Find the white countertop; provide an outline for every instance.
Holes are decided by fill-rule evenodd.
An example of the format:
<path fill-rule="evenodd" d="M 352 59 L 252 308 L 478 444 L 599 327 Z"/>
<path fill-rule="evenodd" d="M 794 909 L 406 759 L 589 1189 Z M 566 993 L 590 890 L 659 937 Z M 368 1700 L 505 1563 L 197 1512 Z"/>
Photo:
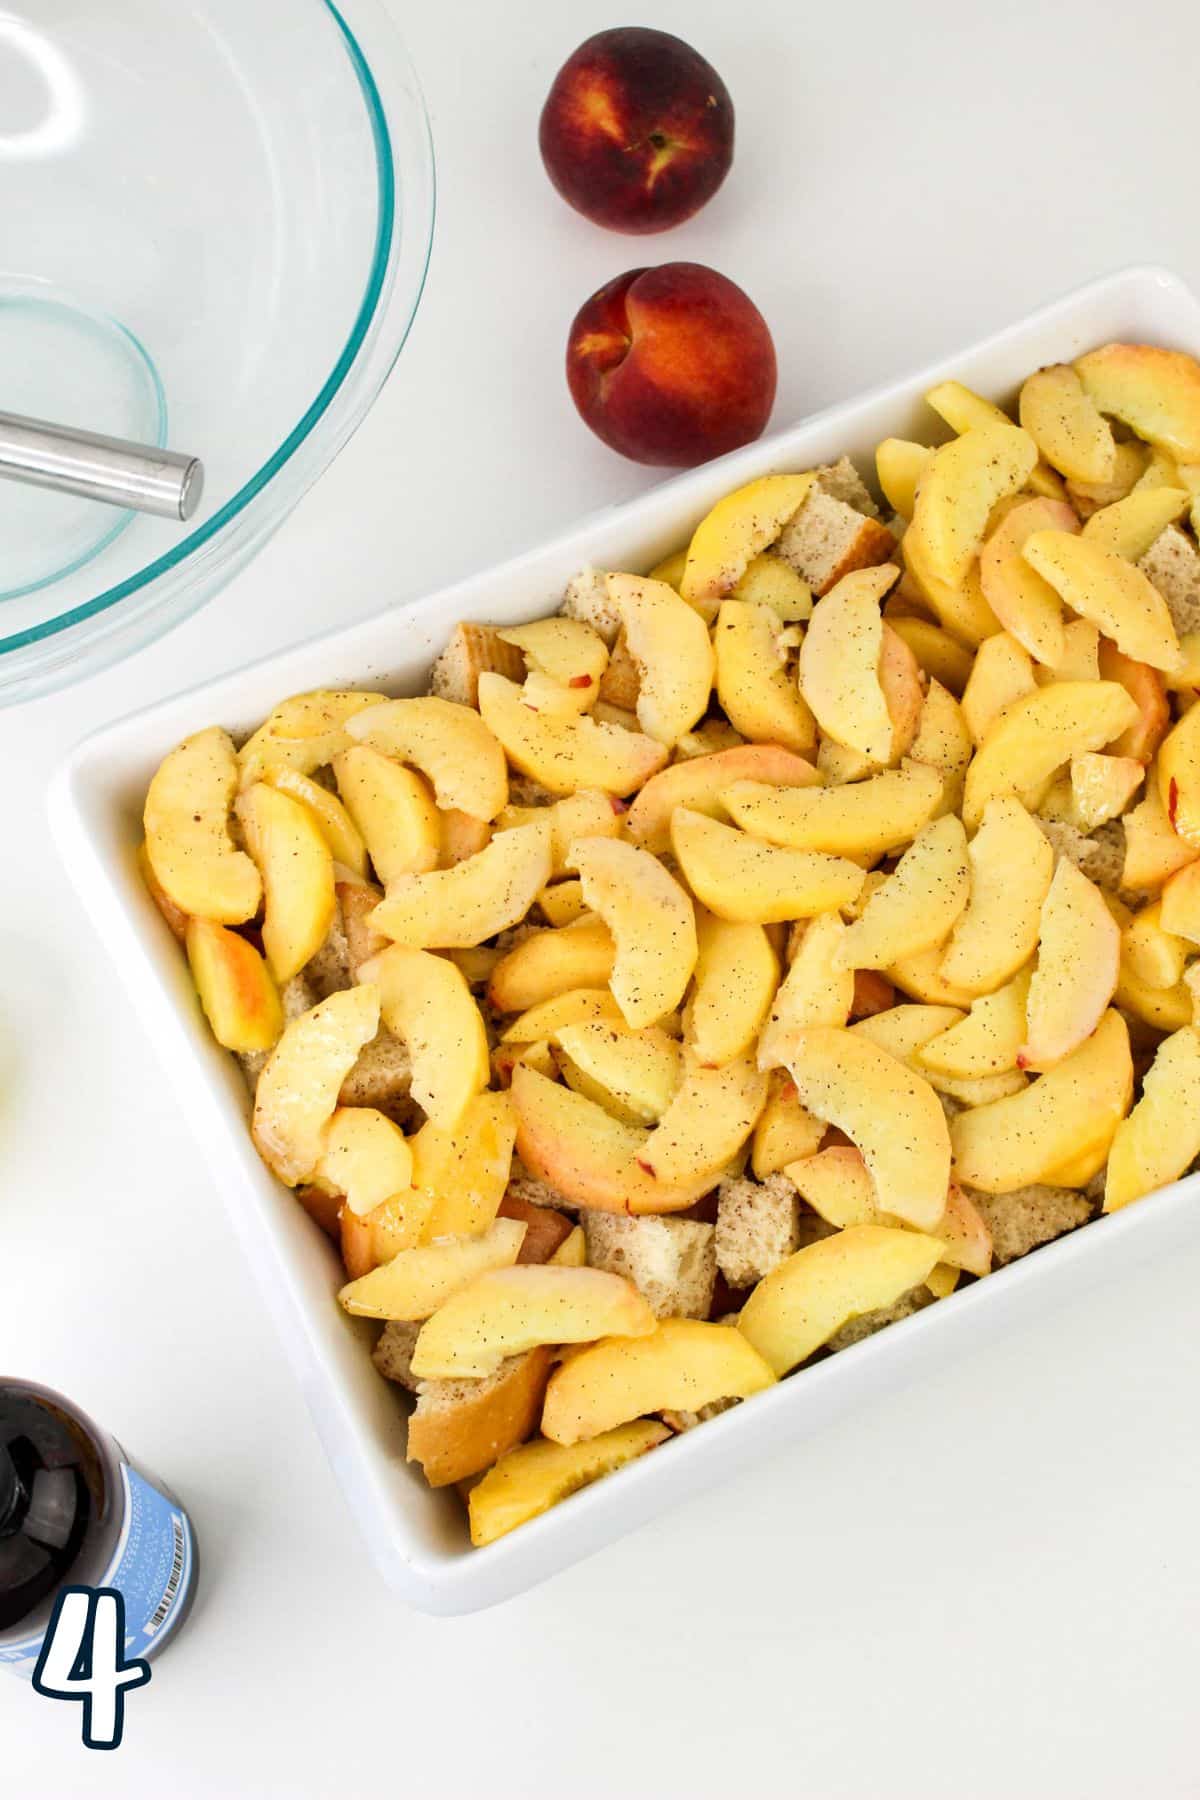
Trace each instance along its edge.
<path fill-rule="evenodd" d="M 731 179 L 698 220 L 654 242 L 594 230 L 557 201 L 536 157 L 536 115 L 555 68 L 585 34 L 626 18 L 583 1 L 394 3 L 427 89 L 439 163 L 440 217 L 427 295 L 398 369 L 363 429 L 255 566 L 159 646 L 80 688 L 0 717 L 0 757 L 7 772 L 0 916 L 0 1365 L 65 1389 L 181 1491 L 199 1527 L 204 1588 L 191 1622 L 129 1707 L 125 1744 L 111 1757 L 81 1749 L 77 1713 L 0 1679 L 0 1785 L 13 1794 L 223 1797 L 401 1791 L 424 1797 L 805 1794 L 824 1799 L 1193 1796 L 1200 1428 L 1200 1249 L 1129 1276 L 732 1480 L 532 1594 L 482 1616 L 436 1622 L 408 1612 L 377 1582 L 194 1142 L 49 843 L 42 788 L 61 753 L 84 731 L 154 697 L 484 565 L 657 478 L 610 455 L 574 417 L 561 371 L 566 326 L 583 297 L 628 266 L 680 258 L 712 262 L 746 287 L 772 323 L 782 367 L 776 422 L 785 422 L 980 335 L 1085 279 L 1130 261 L 1160 260 L 1200 287 L 1195 184 L 1195 22 L 1186 0 L 1135 10 L 1090 0 L 1014 1 L 995 20 L 954 0 L 898 8 L 649 0 L 636 20 L 678 31 L 714 60 L 735 96 L 740 144 Z"/>

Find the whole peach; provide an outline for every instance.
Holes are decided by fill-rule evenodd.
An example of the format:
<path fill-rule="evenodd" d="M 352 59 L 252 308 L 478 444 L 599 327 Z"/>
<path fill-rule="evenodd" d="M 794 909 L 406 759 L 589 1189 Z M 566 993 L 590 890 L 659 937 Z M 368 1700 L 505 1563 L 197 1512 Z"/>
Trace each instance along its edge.
<path fill-rule="evenodd" d="M 744 292 L 726 277 L 703 265 L 679 262 L 627 272 L 597 291 L 580 309 L 570 329 L 567 352 L 567 380 L 581 417 L 607 445 L 637 462 L 688 468 L 758 438 L 768 421 L 776 389 L 776 361 L 772 338 L 763 317 Z"/>
<path fill-rule="evenodd" d="M 585 41 L 564 64 L 553 83 L 539 122 L 539 146 L 550 179 L 567 202 L 595 223 L 627 233 L 649 233 L 669 228 L 692 216 L 710 199 L 726 176 L 733 157 L 734 111 L 728 91 L 712 66 L 685 42 L 660 30 L 630 27 L 603 31 Z"/>

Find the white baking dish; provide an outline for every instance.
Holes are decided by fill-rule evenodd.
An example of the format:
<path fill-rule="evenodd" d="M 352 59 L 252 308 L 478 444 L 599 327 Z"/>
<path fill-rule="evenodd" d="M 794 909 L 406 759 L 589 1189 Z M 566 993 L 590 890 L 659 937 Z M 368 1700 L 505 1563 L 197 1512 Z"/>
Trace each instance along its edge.
<path fill-rule="evenodd" d="M 348 1503 L 387 1578 L 411 1604 L 440 1614 L 474 1610 L 523 1590 L 745 1463 L 748 1457 L 848 1409 L 862 1392 L 875 1391 L 1057 1299 L 1198 1230 L 1197 1177 L 1089 1226 L 663 1446 L 483 1551 L 470 1550 L 457 1496 L 433 1493 L 404 1461 L 405 1428 L 396 1390 L 380 1380 L 367 1357 L 370 1330 L 345 1318 L 334 1301 L 338 1272 L 334 1251 L 260 1162 L 248 1138 L 246 1093 L 234 1061 L 212 1041 L 195 1002 L 184 960 L 140 882 L 135 860 L 145 788 L 162 754 L 185 734 L 212 723 L 248 730 L 285 694 L 321 685 L 383 685 L 402 693 L 423 690 L 431 660 L 456 619 L 517 622 L 553 609 L 568 578 L 583 564 L 640 570 L 679 546 L 715 498 L 760 473 L 808 468 L 848 452 L 870 473 L 875 443 L 887 434 L 927 438 L 937 423 L 920 396 L 934 381 L 954 375 L 999 401 L 1009 399 L 1029 370 L 1112 338 L 1140 339 L 1200 352 L 1200 305 L 1174 276 L 1139 267 L 1091 284 L 970 349 L 663 485 L 638 500 L 588 520 L 546 546 L 422 601 L 318 639 L 150 708 L 94 735 L 79 747 L 52 786 L 51 818 L 67 867 L 166 1064 L 257 1270 Z"/>

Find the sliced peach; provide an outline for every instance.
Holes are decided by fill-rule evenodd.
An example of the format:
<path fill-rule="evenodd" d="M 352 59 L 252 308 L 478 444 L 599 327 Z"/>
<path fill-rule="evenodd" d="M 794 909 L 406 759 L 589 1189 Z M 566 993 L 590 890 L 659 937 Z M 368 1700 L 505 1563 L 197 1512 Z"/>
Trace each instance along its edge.
<path fill-rule="evenodd" d="M 227 733 L 214 727 L 187 738 L 166 756 L 151 780 L 144 807 L 145 849 L 149 866 L 160 888 L 184 915 L 208 918 L 224 924 L 239 924 L 256 915 L 262 891 L 259 873 L 249 855 L 235 847 L 230 831 L 230 810 L 238 785 L 238 763 L 232 741 Z"/>
<path fill-rule="evenodd" d="M 326 1126 L 337 1105 L 340 1089 L 362 1049 L 378 1031 L 380 1011 L 379 989 L 371 985 L 361 985 L 335 993 L 288 1024 L 258 1078 L 252 1126 L 254 1142 L 266 1164 L 291 1187 L 311 1177 L 323 1153 Z"/>
<path fill-rule="evenodd" d="M 944 1213 L 950 1170 L 950 1144 L 944 1112 L 931 1086 L 860 1032 L 813 1026 L 794 1035 L 788 1067 L 803 1107 L 841 1130 L 858 1146 L 872 1175 L 881 1206 L 921 1230 L 932 1228 Z M 904 1130 L 893 1129 L 892 1120 L 903 1120 Z"/>
<path fill-rule="evenodd" d="M 527 1229 L 523 1223 L 509 1219 L 495 1219 L 481 1234 L 470 1236 L 444 1236 L 431 1243 L 399 1251 L 395 1257 L 341 1288 L 338 1297 L 343 1307 L 352 1314 L 383 1320 L 420 1321 L 432 1317 L 457 1293 L 470 1286 L 488 1272 L 514 1266 Z"/>
<path fill-rule="evenodd" d="M 515 766 L 556 795 L 567 795 L 588 787 L 624 797 L 639 788 L 667 762 L 668 749 L 650 736 L 590 717 L 566 718 L 535 711 L 524 700 L 522 688 L 498 675 L 489 673 L 479 677 L 479 701 L 482 717 Z"/>
<path fill-rule="evenodd" d="M 433 696 L 393 700 L 354 716 L 346 725 L 351 737 L 416 768 L 431 783 L 438 807 L 460 810 L 485 821 L 494 818 L 508 800 L 508 779 L 503 748 L 484 720 L 472 708 Z M 496 681 L 504 678 L 489 675 L 480 680 Z"/>
<path fill-rule="evenodd" d="M 959 382 L 951 380 L 939 384 L 925 394 L 926 403 L 957 433 L 996 423 L 1011 425 L 1012 421 L 1002 409 Z M 1065 499 L 1066 492 L 1062 478 L 1040 456 L 1027 482 L 1029 492 L 1052 499 Z"/>
<path fill-rule="evenodd" d="M 919 1051 L 919 1060 L 929 1071 L 963 1079 L 971 1079 L 1004 1073 L 1016 1067 L 1018 1056 L 1027 1035 L 1027 1007 L 1032 970 L 1024 969 L 1002 987 L 973 1001 L 969 1014 L 927 1042 Z"/>
<path fill-rule="evenodd" d="M 1063 607 L 1056 591 L 1025 560 L 1021 553 L 1026 540 L 1036 531 L 1054 529 L 1070 533 L 1079 531 L 1079 523 L 1069 504 L 1036 498 L 1020 502 L 1008 512 L 984 543 L 980 558 L 980 576 L 985 597 L 1005 629 L 1039 662 L 1054 668 L 1063 660 Z"/>
<path fill-rule="evenodd" d="M 425 1235 L 432 1240 L 448 1234 L 474 1235 L 486 1229 L 497 1216 L 510 1176 L 517 1121 L 509 1094 L 483 1091 L 470 1098 L 455 1128 L 447 1130 L 429 1119 L 410 1140 L 413 1159 L 413 1186 L 430 1200 Z"/>
<path fill-rule="evenodd" d="M 202 1007 L 216 1039 L 224 1048 L 242 1053 L 259 1052 L 273 1048 L 283 1029 L 284 1019 L 278 991 L 262 956 L 246 938 L 226 927 L 209 920 L 194 918 L 187 920 L 185 935 L 186 952 Z"/>
<path fill-rule="evenodd" d="M 267 767 L 264 777 L 268 785 L 278 788 L 306 806 L 312 814 L 328 845 L 334 861 L 365 881 L 368 875 L 367 849 L 362 836 L 343 803 L 326 788 L 298 769 L 281 764 Z"/>
<path fill-rule="evenodd" d="M 920 537 L 911 525 L 903 539 L 900 548 L 906 571 L 905 584 L 920 600 L 932 610 L 941 626 L 951 635 L 970 647 L 977 647 L 1000 628 L 999 622 L 984 596 L 977 563 L 972 563 L 960 583 L 951 583 L 941 579 L 934 573 L 928 553 Z"/>
<path fill-rule="evenodd" d="M 566 1447 L 538 1439 L 508 1451 L 468 1493 L 471 1541 L 476 1548 L 485 1546 L 537 1516 L 601 1476 L 608 1475 L 653 1448 L 672 1434 L 662 1422 L 647 1419 L 624 1425 L 582 1444 Z"/>
<path fill-rule="evenodd" d="M 567 990 L 547 1000 L 534 1004 L 509 1025 L 502 1034 L 502 1042 L 522 1044 L 545 1039 L 557 1042 L 557 1034 L 563 1027 L 600 1020 L 610 1022 L 621 1021 L 622 1015 L 607 987 L 583 987 Z"/>
<path fill-rule="evenodd" d="M 599 1021 L 561 1026 L 556 1037 L 563 1056 L 563 1075 L 569 1085 L 629 1124 L 645 1126 L 657 1123 L 669 1106 L 682 1078 L 682 1058 L 679 1044 L 656 1026 L 635 1031 L 627 1028 L 623 1021 Z"/>
<path fill-rule="evenodd" d="M 638 1166 L 649 1134 L 618 1120 L 592 1100 L 537 1073 L 524 1064 L 514 1067 L 511 1093 L 517 1116 L 517 1152 L 527 1169 L 577 1205 L 615 1212 L 648 1213 L 678 1211 L 688 1207 L 713 1185 L 708 1175 L 679 1188 L 671 1188 Z"/>
<path fill-rule="evenodd" d="M 900 573 L 894 564 L 885 564 L 846 575 L 815 606 L 800 652 L 799 677 L 801 694 L 824 733 L 875 762 L 886 764 L 893 754 L 893 724 L 879 675 L 883 643 L 883 623 L 878 604 Z"/>
<path fill-rule="evenodd" d="M 298 800 L 264 783 L 257 783 L 241 792 L 235 808 L 249 851 L 261 875 L 264 897 L 263 945 L 272 974 L 281 985 L 298 973 L 324 943 L 336 912 L 333 859 L 314 815 Z"/>
<path fill-rule="evenodd" d="M 636 710 L 641 729 L 650 737 L 670 747 L 697 723 L 707 710 L 714 677 L 714 655 L 707 628 L 699 614 L 667 584 L 626 574 L 609 574 L 606 582 L 609 599 L 622 619 L 628 649 L 639 669 L 640 681 Z"/>
<path fill-rule="evenodd" d="M 770 1073 L 767 1102 L 752 1134 L 751 1167 L 755 1179 L 761 1181 L 799 1158 L 809 1157 L 817 1152 L 826 1131 L 825 1123 L 801 1107 L 792 1077 L 780 1068 Z"/>
<path fill-rule="evenodd" d="M 1064 627 L 1064 650 L 1062 660 L 1054 670 L 1038 663 L 1034 669 L 1035 680 L 1041 685 L 1063 681 L 1095 681 L 1099 679 L 1099 645 L 1102 638 L 1097 627 L 1089 621 L 1082 619 L 1069 619 Z"/>
<path fill-rule="evenodd" d="M 1082 831 L 1089 834 L 1105 823 L 1123 813 L 1145 778 L 1145 766 L 1136 758 L 1091 752 L 1072 758 L 1070 778 L 1073 803 L 1073 820 Z"/>
<path fill-rule="evenodd" d="M 472 947 L 521 921 L 550 877 L 553 860 L 552 834 L 549 821 L 543 820 L 496 833 L 484 850 L 449 869 L 400 876 L 390 884 L 389 892 L 370 918 L 373 928 L 395 941 L 419 947 Z"/>
<path fill-rule="evenodd" d="M 1120 951 L 1121 932 L 1101 893 L 1069 859 L 1060 859 L 1041 913 L 1037 965 L 1031 983 L 1027 1005 L 1028 1035 L 1017 1061 L 1021 1067 L 1045 1071 L 1056 1066 L 1094 1032 L 1116 989 Z"/>
<path fill-rule="evenodd" d="M 1068 364 L 1056 364 L 1039 369 L 1022 384 L 1018 407 L 1021 426 L 1032 437 L 1042 457 L 1067 478 L 1095 483 L 1110 480 L 1117 452 L 1111 428 L 1085 390 L 1077 372 Z"/>
<path fill-rule="evenodd" d="M 412 1063 L 412 1096 L 440 1128 L 452 1132 L 459 1124 L 473 1096 L 487 1085 L 490 1074 L 486 1034 L 480 1012 L 461 971 L 450 960 L 404 945 L 393 945 L 362 966 L 359 979 L 375 985 L 385 1023 L 407 1045 Z"/>
<path fill-rule="evenodd" d="M 1188 508 L 1190 497 L 1186 489 L 1166 486 L 1139 486 L 1124 498 L 1098 510 L 1087 520 L 1083 530 L 1084 538 L 1135 564 L 1148 551 L 1166 526 L 1177 521 Z"/>
<path fill-rule="evenodd" d="M 1076 614 L 1092 623 L 1130 657 L 1169 672 L 1180 660 L 1178 638 L 1165 600 L 1141 570 L 1093 540 L 1061 530 L 1038 529 L 1026 538 L 1020 550 L 1025 561 L 1050 585 Z"/>
<path fill-rule="evenodd" d="M 667 1190 L 711 1186 L 749 1138 L 767 1100 L 767 1078 L 751 1057 L 741 1057 L 716 1068 L 702 1067 L 692 1061 L 685 1065 L 683 1078 L 671 1102 L 637 1154 L 638 1167 Z"/>
<path fill-rule="evenodd" d="M 672 845 L 681 869 L 693 893 L 711 911 L 729 920 L 765 924 L 811 916 L 850 903 L 863 886 L 863 870 L 846 859 L 776 847 L 681 806 L 672 814 Z"/>
<path fill-rule="evenodd" d="M 497 818 L 497 827 L 506 829 L 545 820 L 551 829 L 554 877 L 561 876 L 572 866 L 575 846 L 578 840 L 588 837 L 616 837 L 621 835 L 622 821 L 619 807 L 608 794 L 595 790 L 584 790 L 543 807 L 507 806 Z"/>
<path fill-rule="evenodd" d="M 754 782 L 739 782 L 724 792 L 723 801 L 735 823 L 771 843 L 802 850 L 814 850 L 870 862 L 911 842 L 933 817 L 944 794 L 941 775 L 928 765 L 906 760 L 900 769 L 884 771 L 862 781 L 833 788 L 781 789 Z"/>
<path fill-rule="evenodd" d="M 966 776 L 962 819 L 970 832 L 978 828 L 989 800 L 1014 793 L 1028 806 L 1036 807 L 1058 769 L 1077 753 L 1100 750 L 1130 726 L 1136 716 L 1136 706 L 1123 686 L 1114 682 L 1059 682 L 1013 701 L 990 728 Z"/>
<path fill-rule="evenodd" d="M 902 1003 L 856 1022 L 852 1029 L 856 1036 L 867 1040 L 904 1064 L 923 1079 L 930 1080 L 932 1073 L 922 1061 L 922 1052 L 927 1045 L 963 1021 L 964 1011 L 952 1005 L 933 1002 L 916 1004 Z"/>
<path fill-rule="evenodd" d="M 627 1023 L 634 1028 L 650 1024 L 680 1003 L 695 967 L 698 951 L 694 908 L 690 896 L 652 854 L 627 843 L 588 838 L 575 845 L 575 865 L 581 880 L 586 903 L 606 922 L 615 943 L 615 955 L 609 985 Z"/>
<path fill-rule="evenodd" d="M 716 504 L 697 527 L 690 542 L 680 591 L 686 601 L 717 599 L 730 592 L 752 559 L 773 544 L 805 501 L 816 478 L 814 471 L 798 475 L 765 476 L 729 494 Z"/>
<path fill-rule="evenodd" d="M 956 1176 L 962 1182 L 990 1193 L 1005 1193 L 1049 1179 L 1049 1172 L 1064 1164 L 1107 1124 L 1117 1122 L 1126 1113 L 1132 1092 L 1133 1073 L 1127 1026 L 1118 1011 L 1108 1010 L 1093 1035 L 1047 1073 L 1018 1094 L 960 1113 L 950 1125 Z"/>
<path fill-rule="evenodd" d="M 586 1266 L 586 1236 L 582 1226 L 574 1225 L 558 1247 L 547 1260 L 551 1263 L 559 1266 L 576 1268 Z"/>
<path fill-rule="evenodd" d="M 505 954 L 492 971 L 487 996 L 497 1012 L 525 1011 L 580 989 L 595 989 L 608 984 L 615 960 L 615 943 L 605 922 L 589 912 L 584 917 L 567 926 L 536 931 Z"/>
<path fill-rule="evenodd" d="M 1014 976 L 1036 950 L 1042 908 L 1052 882 L 1054 859 L 1050 844 L 1019 800 L 1010 796 L 988 801 L 980 825 L 968 848 L 971 897 L 956 924 L 940 966 L 945 980 L 974 994 L 990 993 Z"/>
<path fill-rule="evenodd" d="M 941 776 L 943 791 L 936 813 L 959 810 L 966 771 L 973 753 L 973 744 L 961 707 L 951 692 L 937 680 L 932 680 L 923 704 L 918 731 L 910 750 L 911 760 L 933 767 Z"/>
<path fill-rule="evenodd" d="M 926 674 L 939 682 L 956 697 L 961 697 L 972 668 L 972 659 L 969 651 L 944 628 L 922 617 L 888 614 L 887 622 L 893 632 L 908 646 L 920 667 Z"/>
<path fill-rule="evenodd" d="M 906 519 L 911 519 L 914 510 L 917 487 L 933 455 L 933 450 L 928 446 L 896 438 L 886 438 L 876 448 L 876 470 L 880 487 L 892 510 Z"/>
<path fill-rule="evenodd" d="M 910 537 L 918 543 L 933 576 L 955 588 L 961 585 L 983 541 L 989 516 L 999 501 L 1021 490 L 1038 460 L 1037 446 L 1027 433 L 1009 423 L 968 428 L 960 437 L 937 449 L 920 482 L 911 526 L 905 540 L 907 557 Z"/>
<path fill-rule="evenodd" d="M 979 648 L 962 699 L 962 714 L 975 745 L 980 745 L 1000 715 L 1013 701 L 1036 691 L 1035 667 L 1028 651 L 1008 632 L 1000 631 L 987 638 Z"/>
<path fill-rule="evenodd" d="M 661 1321 L 651 1336 L 609 1339 L 582 1349 L 554 1372 L 547 1391 L 541 1427 L 546 1437 L 561 1445 L 596 1439 L 602 1433 L 649 1413 L 670 1410 L 696 1411 L 720 1399 L 747 1398 L 776 1382 L 771 1368 L 736 1327 L 693 1319 L 672 1318 Z"/>
<path fill-rule="evenodd" d="M 785 1062 L 793 1033 L 812 1025 L 843 1026 L 847 1024 L 854 1001 L 855 974 L 841 959 L 839 953 L 848 928 L 836 912 L 827 912 L 811 920 L 776 996 L 758 1043 L 758 1064 L 764 1070 Z"/>
<path fill-rule="evenodd" d="M 1200 944 L 1200 863 L 1191 862 L 1171 875 L 1163 887 L 1160 915 L 1160 923 L 1163 930 L 1178 939 L 1185 939 L 1194 944 Z M 1135 972 L 1145 978 L 1146 972 L 1144 968 L 1135 968 Z"/>
<path fill-rule="evenodd" d="M 1150 1027 L 1157 1032 L 1168 1033 L 1192 1024 L 1193 1010 L 1191 992 L 1185 980 L 1172 988 L 1160 988 L 1152 986 L 1139 979 L 1126 960 L 1122 959 L 1114 998 L 1114 1002 L 1124 1013 Z"/>
<path fill-rule="evenodd" d="M 934 1005 L 947 1006 L 962 1010 L 969 1007 L 974 996 L 969 990 L 948 980 L 941 972 L 941 963 L 947 946 L 943 943 L 930 949 L 899 960 L 886 971 L 887 980 L 912 999 Z"/>
<path fill-rule="evenodd" d="M 608 649 L 600 635 L 584 621 L 559 615 L 499 630 L 499 638 L 523 651 L 529 669 L 543 674 L 579 697 L 579 711 L 589 710 L 598 696 L 599 684 L 609 661 Z"/>
<path fill-rule="evenodd" d="M 155 874 L 149 858 L 145 840 L 139 846 L 137 859 L 140 876 L 151 897 L 172 934 L 182 944 L 185 940 L 189 917 L 170 897 L 162 887 Z"/>
<path fill-rule="evenodd" d="M 863 1225 L 882 1225 L 900 1229 L 903 1222 L 879 1209 L 872 1179 L 858 1150 L 840 1145 L 823 1151 L 810 1159 L 790 1165 L 787 1172 L 801 1196 L 825 1221 L 841 1229 Z M 932 1234 L 944 1243 L 943 1259 L 947 1264 L 982 1277 L 990 1271 L 992 1243 L 985 1221 L 960 1188 L 951 1182 L 948 1192 L 946 1210 Z"/>
<path fill-rule="evenodd" d="M 1109 1153 L 1103 1211 L 1112 1212 L 1178 1179 L 1200 1153 L 1200 1036 L 1190 1026 L 1176 1031 L 1159 1045 L 1152 1065 L 1143 1079 L 1142 1095 L 1132 1112 L 1117 1127 Z"/>
<path fill-rule="evenodd" d="M 1198 850 L 1177 832 L 1168 818 L 1156 780 L 1151 780 L 1142 800 L 1124 817 L 1125 855 L 1121 886 L 1134 891 L 1151 891 L 1159 889 L 1177 872 L 1197 859 Z"/>
<path fill-rule="evenodd" d="M 738 1327 L 780 1378 L 809 1358 L 847 1322 L 864 1314 L 889 1305 L 910 1289 L 921 1284 L 942 1259 L 944 1244 L 922 1232 L 859 1224 L 800 1249 L 760 1281 L 739 1315 Z"/>
<path fill-rule="evenodd" d="M 1179 915 L 1175 904 L 1170 904 L 1172 884 L 1168 884 L 1162 899 L 1143 907 L 1123 929 L 1121 935 L 1121 958 L 1138 979 L 1150 986 L 1164 989 L 1175 987 L 1183 978 L 1186 961 L 1191 952 L 1190 932 L 1178 933 L 1168 927 L 1167 920 L 1175 921 Z M 1185 916 L 1185 922 L 1194 926 L 1200 921 Z M 1178 879 L 1186 881 L 1188 874 L 1185 870 Z"/>
<path fill-rule="evenodd" d="M 372 1107 L 340 1107 L 334 1112 L 326 1127 L 324 1148 L 315 1172 L 317 1179 L 345 1196 L 347 1208 L 362 1217 L 412 1185 L 413 1154 L 409 1143 L 394 1122 Z"/>
<path fill-rule="evenodd" d="M 547 924 L 553 928 L 574 923 L 584 917 L 588 910 L 583 897 L 582 886 L 577 878 L 567 878 L 553 883 L 540 891 L 537 900 L 537 905 Z"/>
<path fill-rule="evenodd" d="M 820 778 L 812 763 L 774 744 L 752 744 L 693 757 L 654 774 L 637 795 L 624 819 L 628 839 L 654 854 L 669 849 L 671 816 L 678 805 L 711 817 L 723 816 L 720 794 L 732 784 L 744 780 L 768 782 L 778 787 L 800 787 L 817 785 Z"/>
<path fill-rule="evenodd" d="M 1191 708 L 1162 741 L 1157 758 L 1157 782 L 1158 794 L 1170 825 L 1176 833 L 1194 848 L 1200 849 L 1200 708 Z"/>
<path fill-rule="evenodd" d="M 239 754 L 240 785 L 244 787 L 268 778 L 268 772 L 279 767 L 289 767 L 309 775 L 328 763 L 352 741 L 346 728 L 350 719 L 369 708 L 383 704 L 387 697 L 379 692 L 351 690 L 316 690 L 289 697 L 276 707 L 261 727 L 244 743 Z"/>
<path fill-rule="evenodd" d="M 815 755 L 817 740 L 815 719 L 786 667 L 786 653 L 779 644 L 780 618 L 770 607 L 735 598 L 722 602 L 714 634 L 716 688 L 723 711 L 743 737 L 761 744 L 777 744 L 805 756 Z"/>
<path fill-rule="evenodd" d="M 844 967 L 885 969 L 900 960 L 937 946 L 947 937 L 966 906 L 970 892 L 967 838 L 960 819 L 947 815 L 925 826 L 902 856 L 895 871 L 871 897 L 861 917 L 850 925 L 838 953 Z"/>
<path fill-rule="evenodd" d="M 687 1038 L 696 1062 L 717 1067 L 746 1053 L 757 1038 L 771 1008 L 780 977 L 780 962 L 766 930 L 762 925 L 727 921 L 701 910 L 697 914 L 698 955 L 687 1015 Z"/>
<path fill-rule="evenodd" d="M 409 1188 L 392 1195 L 368 1214 L 361 1217 L 345 1204 L 340 1205 L 337 1217 L 338 1239 L 346 1274 L 352 1281 L 396 1256 L 400 1251 L 413 1248 L 420 1243 L 426 1229 L 431 1208 L 431 1197 L 421 1190 Z M 305 1204 L 305 1193 L 322 1194 L 322 1189 L 314 1187 L 310 1190 L 301 1189 L 297 1196 Z"/>
<path fill-rule="evenodd" d="M 631 1283 L 605 1270 L 526 1264 L 483 1273 L 449 1297 L 420 1330 L 412 1360 L 413 1375 L 422 1380 L 490 1377 L 505 1358 L 546 1344 L 559 1345 L 593 1342 L 604 1337 L 649 1336 L 658 1324 L 648 1303 Z"/>
<path fill-rule="evenodd" d="M 779 621 L 786 624 L 806 621 L 811 615 L 813 600 L 811 589 L 790 564 L 777 554 L 765 552 L 752 559 L 731 591 L 731 598 L 769 607 Z"/>
<path fill-rule="evenodd" d="M 1100 411 L 1120 420 L 1148 442 L 1162 448 L 1182 462 L 1200 461 L 1200 364 L 1188 354 L 1140 344 L 1110 343 L 1077 359 L 1074 365 L 1084 389 Z"/>
<path fill-rule="evenodd" d="M 342 799 L 365 843 L 378 877 L 385 887 L 407 874 L 427 873 L 439 865 L 441 845 L 441 819 L 426 781 L 408 767 L 367 744 L 355 744 L 334 758 L 333 768 Z"/>

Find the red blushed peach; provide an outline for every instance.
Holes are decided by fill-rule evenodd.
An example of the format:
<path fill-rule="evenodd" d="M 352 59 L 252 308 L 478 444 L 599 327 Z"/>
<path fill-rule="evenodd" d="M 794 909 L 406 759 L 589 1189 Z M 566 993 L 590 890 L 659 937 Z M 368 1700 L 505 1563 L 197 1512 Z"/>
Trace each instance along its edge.
<path fill-rule="evenodd" d="M 669 228 L 691 217 L 711 198 L 727 174 L 733 156 L 734 114 L 729 94 L 713 67 L 686 43 L 667 33 L 643 27 L 607 30 L 588 39 L 563 65 L 546 100 L 539 125 L 539 147 L 550 180 L 568 203 L 598 225 L 630 233 L 649 233 Z"/>
<path fill-rule="evenodd" d="M 689 468 L 758 438 L 769 419 L 776 386 L 776 359 L 771 335 L 760 313 L 742 290 L 714 270 L 694 263 L 669 263 L 656 268 L 631 270 L 603 287 L 583 305 L 572 324 L 567 348 L 567 380 L 581 417 L 607 445 L 637 462 Z"/>

